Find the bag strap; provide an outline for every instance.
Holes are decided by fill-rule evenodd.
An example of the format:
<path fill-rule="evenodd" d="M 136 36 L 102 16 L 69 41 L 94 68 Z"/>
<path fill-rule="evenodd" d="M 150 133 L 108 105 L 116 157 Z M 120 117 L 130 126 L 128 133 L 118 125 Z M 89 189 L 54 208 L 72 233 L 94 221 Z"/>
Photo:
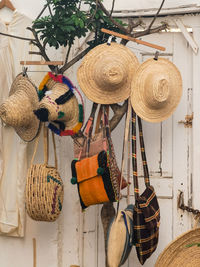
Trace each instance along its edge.
<path fill-rule="evenodd" d="M 94 119 L 98 104 L 93 102 L 93 103 L 90 115 L 84 127 L 83 132 L 83 133 L 86 138 L 84 138 L 82 147 L 81 148 L 78 156 L 78 160 L 80 160 L 82 153 L 84 148 L 85 142 L 88 142 L 88 138 L 89 140 L 92 133 L 94 123 Z"/>
<path fill-rule="evenodd" d="M 103 111 L 103 105 L 101 105 L 99 110 L 96 122 L 95 132 L 93 133 L 97 134 L 99 132 L 100 128 L 100 123 L 102 119 Z M 107 114 L 107 118 L 109 118 L 109 105 L 105 105 L 105 111 Z M 109 122 L 108 125 L 109 127 Z"/>
<path fill-rule="evenodd" d="M 132 107 L 132 160 L 133 178 L 134 190 L 135 200 L 137 200 L 139 196 L 139 187 L 138 182 L 137 165 L 137 157 L 136 159 L 137 152 L 136 154 L 137 150 L 136 135 L 136 114 Z"/>
<path fill-rule="evenodd" d="M 149 172 L 147 162 L 145 150 L 144 140 L 143 136 L 142 123 L 141 119 L 138 115 L 137 117 L 138 121 L 139 133 L 141 155 L 142 159 L 144 175 L 144 179 L 146 187 L 150 186 Z"/>
<path fill-rule="evenodd" d="M 98 104 L 93 102 L 93 104 L 90 115 L 87 121 L 83 130 L 84 135 L 86 136 L 90 136 L 92 133 L 94 123 L 94 119 Z"/>
<path fill-rule="evenodd" d="M 43 124 L 42 128 L 43 132 L 43 143 L 44 159 L 44 164 L 47 165 L 48 165 L 49 151 L 49 131 L 47 127 Z M 55 166 L 56 169 L 58 165 L 57 160 L 56 150 L 55 137 L 53 131 L 52 134 L 52 138 L 54 154 Z M 35 157 L 37 150 L 39 142 L 39 140 L 40 134 L 36 139 L 34 149 L 33 155 L 31 161 L 31 165 L 32 165 L 35 158 Z"/>
<path fill-rule="evenodd" d="M 134 110 L 132 108 L 132 159 L 133 173 L 134 191 L 135 196 L 135 200 L 137 200 L 139 196 L 138 173 L 137 175 L 137 153 L 136 132 L 136 114 Z M 140 146 L 141 154 L 143 165 L 144 178 L 145 186 L 147 187 L 150 185 L 149 174 L 146 157 L 144 142 L 143 135 L 141 118 L 138 116 L 137 115 L 138 119 L 139 132 L 140 142 Z"/>
<path fill-rule="evenodd" d="M 131 108 L 130 97 L 128 100 L 128 107 L 126 115 L 125 129 L 124 133 L 123 144 L 122 156 L 121 167 L 120 184 L 119 191 L 119 198 L 118 198 L 119 200 L 117 204 L 117 214 L 119 209 L 120 196 L 122 184 L 123 175 L 125 163 L 125 154 L 128 143 L 128 141 L 130 130 L 130 122 L 131 112 Z"/>

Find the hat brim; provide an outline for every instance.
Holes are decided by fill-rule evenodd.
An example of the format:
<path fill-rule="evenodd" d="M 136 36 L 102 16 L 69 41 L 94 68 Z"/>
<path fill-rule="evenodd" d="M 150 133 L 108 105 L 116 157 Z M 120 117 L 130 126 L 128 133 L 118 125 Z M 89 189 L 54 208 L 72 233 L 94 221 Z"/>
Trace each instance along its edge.
<path fill-rule="evenodd" d="M 200 249 L 197 245 L 191 246 L 193 244 L 200 243 L 200 228 L 198 228 L 189 231 L 180 236 L 175 240 L 170 243 L 160 255 L 157 260 L 155 266 L 156 267 L 188 267 L 186 266 L 199 267 L 200 265 Z"/>
<path fill-rule="evenodd" d="M 37 108 L 39 100 L 38 97 L 37 89 L 31 80 L 26 76 L 24 76 L 20 73 L 14 80 L 11 86 L 10 93 L 9 91 L 9 96 L 13 95 L 15 93 L 19 90 L 23 90 L 27 95 L 30 100 L 32 108 L 33 109 L 28 112 L 30 112 L 29 117 L 30 115 L 30 124 L 25 127 L 14 127 L 14 128 L 16 132 L 20 137 L 20 138 L 26 142 L 30 142 L 34 140 L 39 133 L 40 129 L 40 122 L 34 114 L 33 111 Z"/>
<path fill-rule="evenodd" d="M 110 104 L 117 103 L 121 102 L 125 100 L 130 96 L 131 90 L 131 82 L 135 72 L 139 65 L 139 61 L 132 51 L 126 47 L 120 44 L 115 43 L 111 43 L 111 45 L 103 44 L 97 46 L 90 51 L 84 58 L 78 70 L 77 75 L 78 82 L 81 88 L 84 93 L 91 101 L 102 104 Z M 102 59 L 110 57 L 115 64 L 120 64 L 121 62 L 125 63 L 127 70 L 127 76 L 126 80 L 121 87 L 117 87 L 113 90 L 106 90 L 98 85 L 94 78 L 95 74 L 95 70 L 97 66 Z"/>
<path fill-rule="evenodd" d="M 133 108 L 138 116 L 139 116 L 144 120 L 150 122 L 159 122 L 163 121 L 169 117 L 173 113 L 177 107 L 180 101 L 182 94 L 182 80 L 180 72 L 174 64 L 168 60 L 163 58 L 159 58 L 158 60 L 150 59 L 142 63 L 137 70 L 133 78 L 132 82 L 131 99 L 131 103 Z M 144 96 L 145 88 L 145 81 L 151 73 L 161 73 L 161 72 L 166 73 L 170 77 L 169 81 L 169 85 L 171 89 L 169 98 L 164 105 L 161 106 L 154 109 L 150 108 Z"/>

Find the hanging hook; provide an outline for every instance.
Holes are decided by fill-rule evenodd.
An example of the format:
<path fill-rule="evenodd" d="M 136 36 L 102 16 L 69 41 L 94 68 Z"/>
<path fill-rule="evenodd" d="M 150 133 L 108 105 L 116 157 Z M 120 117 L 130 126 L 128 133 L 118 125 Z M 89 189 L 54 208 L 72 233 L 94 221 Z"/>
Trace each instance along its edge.
<path fill-rule="evenodd" d="M 110 35 L 107 42 L 107 45 L 111 45 L 112 40 L 113 36 L 111 35 Z"/>
<path fill-rule="evenodd" d="M 27 76 L 27 73 L 28 67 L 24 67 L 23 65 L 22 74 L 23 76 Z"/>
<path fill-rule="evenodd" d="M 159 52 L 160 51 L 156 51 L 155 53 L 154 60 L 158 60 Z"/>
<path fill-rule="evenodd" d="M 56 65 L 53 72 L 56 77 L 58 74 L 58 66 Z"/>

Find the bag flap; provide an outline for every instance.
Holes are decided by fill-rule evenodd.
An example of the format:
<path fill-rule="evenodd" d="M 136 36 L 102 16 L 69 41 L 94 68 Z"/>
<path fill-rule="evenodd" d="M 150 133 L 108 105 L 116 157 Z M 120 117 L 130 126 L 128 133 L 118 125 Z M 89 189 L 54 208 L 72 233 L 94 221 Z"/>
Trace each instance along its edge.
<path fill-rule="evenodd" d="M 101 151 L 100 153 L 91 157 L 78 161 L 75 166 L 76 170 L 77 178 L 77 182 L 79 183 L 97 176 L 100 175 L 101 170 L 103 172 L 105 167 L 107 166 L 107 158 L 106 153 L 105 151 Z"/>

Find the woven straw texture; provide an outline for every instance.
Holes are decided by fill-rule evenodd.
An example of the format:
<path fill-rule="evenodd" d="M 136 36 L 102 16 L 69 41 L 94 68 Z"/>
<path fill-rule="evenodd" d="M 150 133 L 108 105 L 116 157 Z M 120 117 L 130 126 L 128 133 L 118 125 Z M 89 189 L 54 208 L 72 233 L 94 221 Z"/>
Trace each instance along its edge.
<path fill-rule="evenodd" d="M 65 122 L 66 128 L 65 126 L 65 130 L 74 128 L 77 124 L 79 121 L 79 108 L 77 98 L 74 96 L 68 101 L 61 105 L 59 105 L 54 101 L 62 95 L 64 95 L 69 89 L 67 85 L 59 83 L 55 83 L 52 87 L 50 92 L 52 92 L 50 94 L 46 94 L 43 98 L 39 103 L 37 109 L 44 108 L 45 108 L 49 111 L 48 121 L 54 121 L 58 119 L 58 112 L 63 112 L 64 116 L 58 120 Z M 49 83 L 48 81 L 48 86 L 51 86 Z M 53 81 L 52 85 L 55 82 Z M 50 78 L 50 82 L 52 81 Z"/>
<path fill-rule="evenodd" d="M 13 127 L 19 136 L 25 141 L 30 142 L 38 135 L 40 127 L 40 123 L 38 119 L 34 115 L 33 111 L 37 106 L 39 101 L 37 93 L 37 90 L 35 86 L 28 77 L 19 74 L 13 82 L 10 90 L 9 97 L 0 107 L 0 116 L 5 123 L 6 124 Z"/>
<path fill-rule="evenodd" d="M 27 176 L 26 189 L 26 207 L 28 215 L 33 219 L 39 221 L 55 221 L 59 215 L 62 209 L 63 198 L 64 194 L 63 187 L 63 183 L 61 178 L 57 170 L 57 161 L 55 149 L 55 141 L 53 137 L 53 139 L 55 158 L 55 167 L 48 165 L 48 140 L 46 137 L 45 128 L 44 133 L 44 144 L 45 160 L 44 164 L 33 164 L 34 159 L 38 144 L 38 139 L 35 146 L 35 150 L 33 156 L 30 168 L 29 168 Z"/>
<path fill-rule="evenodd" d="M 182 80 L 180 72 L 174 64 L 168 60 L 163 58 L 157 59 L 159 60 L 149 59 L 140 65 L 135 74 L 132 81 L 131 99 L 131 103 L 133 108 L 139 117 L 140 117 L 144 120 L 151 122 L 160 122 L 168 118 L 175 110 L 180 101 L 182 94 Z"/>
<path fill-rule="evenodd" d="M 129 205 L 126 209 L 122 211 L 120 210 L 117 215 L 114 219 L 110 224 L 108 232 L 107 255 L 108 266 L 111 267 L 118 267 L 122 265 L 127 259 L 131 250 L 132 245 L 132 241 L 133 215 L 133 205 Z M 124 218 L 124 217 L 126 217 L 126 223 Z"/>
<path fill-rule="evenodd" d="M 189 231 L 180 236 L 168 245 L 159 257 L 156 262 L 155 267 L 199 267 L 200 265 L 200 248 L 196 245 L 189 247 L 187 246 L 196 243 L 200 243 L 200 228 L 198 228 Z"/>
<path fill-rule="evenodd" d="M 110 104 L 117 103 L 123 101 L 129 97 L 131 92 L 131 82 L 136 70 L 139 66 L 139 62 L 137 58 L 131 51 L 131 50 L 124 46 L 116 43 L 111 43 L 111 45 L 103 44 L 97 46 L 90 51 L 84 58 L 78 70 L 77 76 L 79 84 L 82 90 L 89 99 L 94 102 L 102 104 Z"/>

